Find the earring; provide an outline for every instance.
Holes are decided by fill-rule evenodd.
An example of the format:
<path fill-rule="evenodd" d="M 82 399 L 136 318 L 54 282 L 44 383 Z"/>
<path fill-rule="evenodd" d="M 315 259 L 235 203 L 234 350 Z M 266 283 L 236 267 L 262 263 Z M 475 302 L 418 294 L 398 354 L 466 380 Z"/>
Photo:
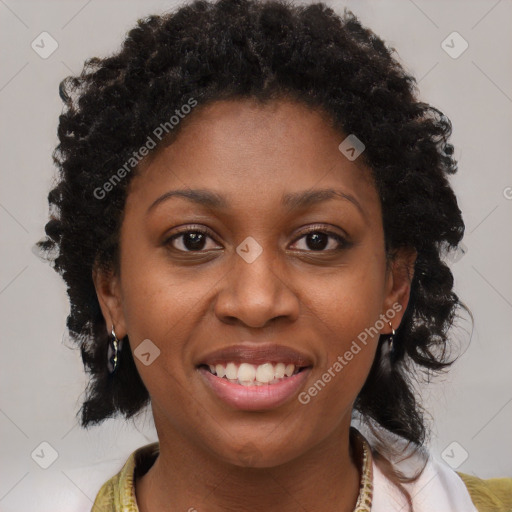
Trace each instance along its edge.
<path fill-rule="evenodd" d="M 118 360 L 119 352 L 121 351 L 122 345 L 123 340 L 118 339 L 115 333 L 114 326 L 112 325 L 111 333 L 111 337 L 112 337 L 109 341 L 108 349 L 107 362 L 107 366 L 109 373 L 113 374 L 117 368 L 119 363 Z"/>
<path fill-rule="evenodd" d="M 390 356 L 393 355 L 394 355 L 394 346 L 393 339 L 396 333 L 391 322 L 389 320 L 388 323 L 390 327 L 392 332 L 390 336 L 389 343 L 389 350 Z"/>

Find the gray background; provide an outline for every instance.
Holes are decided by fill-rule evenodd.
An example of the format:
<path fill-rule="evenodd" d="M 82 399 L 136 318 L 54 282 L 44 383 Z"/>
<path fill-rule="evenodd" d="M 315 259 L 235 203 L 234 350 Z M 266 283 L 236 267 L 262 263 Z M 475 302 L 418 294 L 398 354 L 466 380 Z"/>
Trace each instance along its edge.
<path fill-rule="evenodd" d="M 86 381 L 79 355 L 66 336 L 65 323 L 68 307 L 64 283 L 54 271 L 31 252 L 34 242 L 41 238 L 48 213 L 46 197 L 54 175 L 51 153 L 57 143 L 56 129 L 62 105 L 58 95 L 58 82 L 68 74 L 80 72 L 84 59 L 116 52 L 126 31 L 134 25 L 137 18 L 174 7 L 175 1 L 26 1 L 0 0 L 1 74 L 0 78 L 1 144 L 0 228 L 2 241 L 0 274 L 1 370 L 0 423 L 1 454 L 0 509 L 4 512 L 27 510 L 50 511 L 88 511 L 101 484 L 116 473 L 134 449 L 157 439 L 149 412 L 132 423 L 114 419 L 88 431 L 79 428 L 75 419 Z M 512 388 L 511 384 L 512 246 L 510 227 L 512 208 L 511 142 L 512 138 L 512 63 L 511 0 L 491 1 L 327 1 L 339 13 L 345 5 L 396 50 L 403 65 L 418 78 L 421 98 L 442 110 L 453 121 L 453 139 L 460 172 L 452 179 L 466 223 L 466 254 L 453 264 L 457 292 L 474 313 L 475 325 L 470 344 L 467 322 L 453 333 L 455 343 L 467 349 L 449 373 L 421 391 L 434 425 L 429 449 L 459 471 L 483 477 L 512 476 Z M 49 32 L 59 45 L 53 54 L 44 60 L 30 46 L 43 30 Z M 454 60 L 440 45 L 455 30 L 470 44 L 467 50 Z M 51 448 L 39 443 L 48 442 L 59 455 L 47 470 L 39 466 L 51 461 Z"/>

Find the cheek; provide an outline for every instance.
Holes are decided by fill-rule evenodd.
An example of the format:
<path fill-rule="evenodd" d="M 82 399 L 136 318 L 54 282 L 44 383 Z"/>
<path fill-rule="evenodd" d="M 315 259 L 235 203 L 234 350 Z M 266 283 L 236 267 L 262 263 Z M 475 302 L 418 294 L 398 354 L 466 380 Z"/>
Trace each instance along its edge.
<path fill-rule="evenodd" d="M 218 279 L 208 278 L 206 272 L 204 279 L 191 279 L 189 274 L 181 273 L 170 265 L 166 264 L 159 251 L 149 250 L 142 244 L 127 244 L 122 254 L 121 269 L 123 304 L 123 311 L 127 330 L 134 359 L 143 380 L 154 379 L 157 373 L 153 365 L 147 366 L 137 359 L 137 347 L 145 340 L 150 340 L 157 348 L 156 352 L 160 351 L 154 365 L 162 367 L 162 372 L 171 372 L 173 376 L 179 376 L 183 370 L 184 349 L 191 333 L 201 317 L 206 313 L 200 309 L 205 306 L 201 300 L 207 290 L 213 286 Z M 172 385 L 172 379 L 166 378 Z"/>
<path fill-rule="evenodd" d="M 149 338 L 160 344 L 176 338 L 175 332 L 182 330 L 188 318 L 200 304 L 198 299 L 208 286 L 208 282 L 202 282 L 199 278 L 190 279 L 190 268 L 180 268 L 172 264 L 166 256 L 165 247 L 158 247 L 156 241 L 149 239 L 143 224 L 138 223 L 138 217 L 127 215 L 121 234 L 121 273 L 123 310 L 130 338 L 137 344 L 144 339 Z"/>
<path fill-rule="evenodd" d="M 384 279 L 383 266 L 366 261 L 365 264 L 342 268 L 330 279 L 322 279 L 323 286 L 317 286 L 307 294 L 309 312 L 320 331 L 317 341 L 321 344 L 316 351 L 319 361 L 314 381 L 318 383 L 316 393 L 321 402 L 325 401 L 339 403 L 341 397 L 354 400 L 366 379 L 374 359 L 382 325 L 379 316 L 382 312 Z M 327 392 L 323 392 L 323 383 Z M 315 390 L 311 389 L 311 394 L 315 394 Z"/>
<path fill-rule="evenodd" d="M 330 334 L 330 339 L 334 345 L 339 342 L 342 349 L 350 339 L 354 339 L 362 332 L 374 325 L 381 314 L 384 298 L 384 284 L 385 278 L 383 265 L 361 260 L 360 263 L 339 268 L 336 272 L 322 278 L 314 287 L 310 282 L 303 300 L 314 315 L 318 317 L 320 327 L 324 326 Z"/>
<path fill-rule="evenodd" d="M 373 328 L 380 312 L 376 302 L 363 295 L 354 296 L 347 291 L 339 293 L 329 302 L 324 302 L 321 309 L 322 321 L 316 322 L 323 333 L 317 338 L 321 344 L 316 351 L 319 363 L 312 373 L 310 381 L 298 400 L 311 412 L 322 418 L 326 425 L 336 424 L 351 407 L 365 382 L 375 357 L 379 334 Z M 321 314 L 317 309 L 315 316 Z M 363 293 L 359 287 L 358 294 Z"/>
<path fill-rule="evenodd" d="M 145 269 L 135 274 L 125 292 L 125 307 L 126 323 L 132 352 L 137 370 L 149 393 L 154 404 L 168 404 L 164 408 L 167 413 L 172 412 L 168 419 L 177 429 L 179 425 L 186 424 L 197 405 L 190 397 L 190 390 L 188 386 L 192 370 L 186 363 L 187 343 L 199 320 L 203 316 L 199 310 L 201 293 L 195 283 L 181 284 L 177 285 L 175 279 L 167 277 L 155 268 L 148 265 Z M 149 364 L 139 354 L 149 353 Z M 175 404 L 188 404 L 176 408 Z M 145 342 L 147 348 L 142 350 Z"/>
<path fill-rule="evenodd" d="M 170 275 L 160 272 L 154 267 L 148 266 L 132 278 L 124 291 L 124 309 L 127 327 L 132 345 L 136 345 L 143 340 L 148 338 L 162 350 L 172 350 L 175 360 L 180 354 L 181 339 L 185 339 L 203 313 L 201 309 L 203 305 L 200 299 L 204 292 L 203 286 L 195 280 L 189 280 L 186 284 L 182 284 Z"/>

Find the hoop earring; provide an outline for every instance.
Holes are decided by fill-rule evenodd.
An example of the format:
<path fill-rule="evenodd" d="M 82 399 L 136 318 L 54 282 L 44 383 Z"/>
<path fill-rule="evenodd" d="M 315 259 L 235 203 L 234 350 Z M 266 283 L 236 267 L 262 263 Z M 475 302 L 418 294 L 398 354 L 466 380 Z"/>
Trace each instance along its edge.
<path fill-rule="evenodd" d="M 389 350 L 390 356 L 395 354 L 393 339 L 396 333 L 391 322 L 389 320 L 388 323 L 392 331 L 392 332 L 389 339 Z"/>
<path fill-rule="evenodd" d="M 109 341 L 108 349 L 107 362 L 107 367 L 110 374 L 114 373 L 118 367 L 119 363 L 119 353 L 122 349 L 122 345 L 123 339 L 119 340 L 115 333 L 114 327 L 112 324 L 111 333 L 111 337 L 112 337 Z"/>

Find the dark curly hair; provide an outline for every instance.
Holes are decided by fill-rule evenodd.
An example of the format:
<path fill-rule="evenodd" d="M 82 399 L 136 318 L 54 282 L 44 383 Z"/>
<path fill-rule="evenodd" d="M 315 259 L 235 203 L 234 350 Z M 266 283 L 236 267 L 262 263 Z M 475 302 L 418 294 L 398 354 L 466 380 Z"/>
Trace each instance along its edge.
<path fill-rule="evenodd" d="M 127 342 L 121 354 L 119 370 L 112 376 L 106 369 L 108 336 L 91 275 L 95 266 L 116 271 L 119 265 L 118 242 L 128 184 L 137 169 L 123 177 L 104 199 L 97 199 L 97 192 L 146 141 L 149 135 L 192 98 L 201 106 L 219 99 L 253 99 L 264 102 L 282 98 L 293 99 L 325 113 L 340 134 L 355 134 L 367 147 L 359 158 L 371 171 L 381 201 L 386 250 L 389 259 L 400 247 L 414 247 L 417 253 L 409 303 L 395 338 L 390 370 L 383 370 L 381 343 L 369 375 L 353 409 L 373 423 L 421 447 L 427 434 L 422 408 L 415 396 L 412 381 L 420 370 L 429 374 L 448 368 L 448 331 L 456 320 L 458 307 L 467 310 L 453 291 L 453 275 L 442 259 L 446 250 L 456 249 L 464 234 L 464 223 L 447 176 L 457 172 L 452 145 L 447 142 L 453 126 L 441 111 L 417 99 L 415 78 L 405 72 L 389 47 L 346 8 L 341 16 L 323 4 L 295 5 L 288 1 L 224 0 L 213 2 L 197 0 L 174 11 L 141 19 L 127 35 L 119 52 L 107 57 L 87 59 L 80 75 L 67 77 L 60 83 L 60 95 L 65 105 L 58 128 L 59 143 L 52 156 L 60 171 L 59 180 L 47 198 L 54 213 L 45 228 L 47 237 L 37 244 L 67 283 L 70 305 L 67 327 L 80 348 L 84 365 L 90 376 L 86 399 L 81 408 L 81 426 L 88 427 L 120 412 L 128 419 L 149 403 L 149 395 L 138 374 Z M 167 145 L 186 123 L 186 118 L 159 143 Z"/>

